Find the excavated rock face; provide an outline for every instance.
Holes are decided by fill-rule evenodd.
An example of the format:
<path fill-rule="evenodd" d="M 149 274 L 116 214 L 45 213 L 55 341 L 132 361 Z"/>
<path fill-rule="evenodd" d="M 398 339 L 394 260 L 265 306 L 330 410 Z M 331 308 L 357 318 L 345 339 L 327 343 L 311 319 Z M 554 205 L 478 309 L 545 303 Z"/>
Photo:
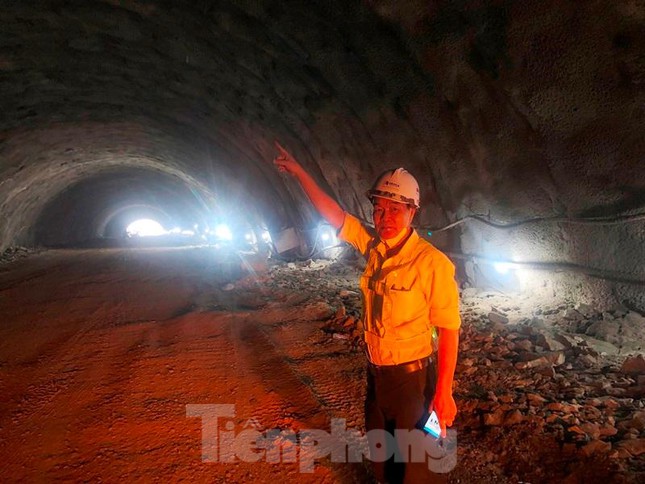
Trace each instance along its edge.
<path fill-rule="evenodd" d="M 644 221 L 638 217 L 645 204 L 645 174 L 643 166 L 645 6 L 633 0 L 609 2 L 430 1 L 413 0 L 331 1 L 324 2 L 264 1 L 84 0 L 46 3 L 1 1 L 0 58 L 0 247 L 73 244 L 121 233 L 129 221 L 146 215 L 168 226 L 208 225 L 219 219 L 243 218 L 251 225 L 266 225 L 274 232 L 286 227 L 311 228 L 319 220 L 300 189 L 271 166 L 274 139 L 279 139 L 347 209 L 369 219 L 370 211 L 364 192 L 384 169 L 404 165 L 418 178 L 423 192 L 419 226 L 436 228 L 476 215 L 491 223 L 517 224 L 500 230 L 472 217 L 430 239 L 457 257 L 472 285 L 507 285 L 597 301 L 608 306 L 616 300 L 645 310 Z M 513 266 L 502 281 L 488 262 L 493 260 L 540 263 L 529 266 Z"/>

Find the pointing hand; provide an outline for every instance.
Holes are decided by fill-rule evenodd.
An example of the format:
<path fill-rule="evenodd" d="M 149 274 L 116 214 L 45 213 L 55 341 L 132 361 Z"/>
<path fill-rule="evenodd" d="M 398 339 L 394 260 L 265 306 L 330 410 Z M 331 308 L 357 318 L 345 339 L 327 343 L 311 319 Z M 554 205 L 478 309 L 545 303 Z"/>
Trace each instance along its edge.
<path fill-rule="evenodd" d="M 289 174 L 295 175 L 300 168 L 301 170 L 301 165 L 297 161 L 284 147 L 282 147 L 278 141 L 275 141 L 275 146 L 278 151 L 278 154 L 274 160 L 274 163 L 277 167 L 280 172 L 291 173 Z"/>

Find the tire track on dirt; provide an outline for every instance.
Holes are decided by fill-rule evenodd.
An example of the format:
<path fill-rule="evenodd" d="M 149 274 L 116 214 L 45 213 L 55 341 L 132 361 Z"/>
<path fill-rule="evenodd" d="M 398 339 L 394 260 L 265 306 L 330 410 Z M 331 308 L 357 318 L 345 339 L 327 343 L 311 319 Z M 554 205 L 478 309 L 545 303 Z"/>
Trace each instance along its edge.
<path fill-rule="evenodd" d="M 320 330 L 320 321 L 309 319 L 311 305 L 300 304 L 287 313 L 285 318 L 275 322 L 276 316 L 268 314 L 262 317 L 261 327 L 277 351 L 284 355 L 291 369 L 309 389 L 321 406 L 325 408 L 331 418 L 346 418 L 348 426 L 363 430 L 363 405 L 365 394 L 365 356 L 348 348 L 346 344 L 334 340 Z M 297 314 L 297 318 L 289 318 L 293 314 Z"/>
<path fill-rule="evenodd" d="M 185 301 L 184 293 L 174 296 L 165 292 L 184 282 L 169 262 L 168 276 L 152 283 L 149 274 L 139 275 L 138 265 L 109 268 L 110 276 L 92 276 L 93 272 L 102 271 L 111 259 L 99 253 L 95 265 L 83 262 L 88 254 L 79 259 L 83 263 L 56 277 L 68 284 L 70 294 L 82 281 L 105 281 L 92 286 L 92 290 L 122 301 L 118 304 L 102 303 L 83 320 L 52 313 L 47 325 L 38 327 L 39 340 L 25 355 L 24 349 L 3 352 L 1 374 L 5 398 L 0 411 L 0 458 L 3 462 L 3 475 L 19 481 L 56 480 L 75 481 L 159 481 L 339 483 L 366 482 L 363 465 L 357 471 L 348 464 L 335 464 L 323 459 L 312 474 L 301 474 L 298 463 L 239 462 L 202 462 L 202 421 L 186 417 L 186 404 L 236 404 L 236 432 L 255 422 L 267 429 L 329 429 L 329 398 L 324 392 L 318 392 L 311 380 L 324 379 L 318 372 L 300 371 L 303 361 L 278 342 L 280 328 L 270 326 L 278 320 L 284 329 L 303 318 L 302 298 L 295 297 L 277 314 L 254 311 L 189 311 L 185 305 L 170 318 L 144 319 L 147 309 L 158 311 L 161 303 L 165 310 Z M 32 308 L 5 333 L 12 344 L 21 345 L 34 330 L 28 319 L 48 302 L 37 300 Z M 70 309 L 82 314 L 90 307 L 70 297 Z M 111 285 L 116 281 L 129 281 L 127 289 Z M 31 282 L 35 291 L 45 281 Z"/>
<path fill-rule="evenodd" d="M 292 430 L 317 429 L 331 432 L 331 417 L 347 419 L 347 427 L 362 431 L 363 412 L 362 379 L 357 381 L 338 377 L 342 372 L 329 354 L 328 348 L 322 348 L 319 343 L 320 335 L 316 321 L 308 320 L 306 307 L 300 305 L 286 309 L 265 309 L 251 315 L 242 323 L 233 329 L 242 346 L 237 349 L 238 361 L 242 366 L 240 371 L 262 375 L 263 391 L 276 394 L 277 400 L 273 404 L 255 408 L 255 416 L 261 421 L 272 421 L 271 428 Z M 364 464 L 332 463 L 326 458 L 320 461 L 320 465 L 327 467 L 333 472 L 335 482 L 369 482 L 368 472 Z M 304 354 L 310 355 L 309 360 L 298 358 Z M 348 380 L 351 387 L 356 392 L 348 391 Z"/>

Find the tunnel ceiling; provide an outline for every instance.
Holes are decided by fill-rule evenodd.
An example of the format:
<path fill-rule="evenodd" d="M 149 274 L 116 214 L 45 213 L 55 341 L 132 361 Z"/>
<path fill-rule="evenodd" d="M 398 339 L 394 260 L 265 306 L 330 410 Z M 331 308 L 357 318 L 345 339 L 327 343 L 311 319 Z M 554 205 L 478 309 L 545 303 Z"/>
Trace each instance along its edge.
<path fill-rule="evenodd" d="M 645 177 L 643 173 L 645 5 L 634 0 L 582 2 L 367 0 L 312 2 L 280 0 L 268 1 L 79 0 L 39 2 L 0 1 L 0 247 L 39 244 L 69 234 L 68 243 L 94 236 L 105 215 L 118 210 L 128 187 L 153 195 L 131 203 L 151 204 L 163 192 L 194 219 L 241 207 L 274 229 L 311 226 L 318 220 L 298 187 L 271 167 L 274 139 L 279 139 L 347 209 L 369 218 L 364 192 L 374 177 L 386 168 L 404 165 L 420 180 L 423 205 L 418 224 L 437 227 L 475 214 L 506 223 L 537 217 L 612 217 L 639 213 L 645 203 Z M 585 247 L 598 235 L 562 226 L 540 228 L 518 236 L 541 248 L 514 257 L 553 259 L 588 265 L 594 253 Z M 626 243 L 598 228 L 611 251 L 640 255 L 643 225 L 630 224 L 617 230 Z M 496 235 L 483 236 L 470 226 L 449 235 L 450 246 L 480 253 Z M 641 277 L 617 254 L 610 263 L 633 278 Z M 62 217 L 70 228 L 55 235 L 50 221 Z M 167 214 L 169 209 L 162 203 L 156 208 Z"/>

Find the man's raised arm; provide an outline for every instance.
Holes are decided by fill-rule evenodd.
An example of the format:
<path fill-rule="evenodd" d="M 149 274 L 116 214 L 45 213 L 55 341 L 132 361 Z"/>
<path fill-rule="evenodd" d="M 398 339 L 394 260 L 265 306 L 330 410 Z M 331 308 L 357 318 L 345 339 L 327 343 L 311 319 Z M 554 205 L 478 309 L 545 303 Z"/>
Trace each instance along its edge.
<path fill-rule="evenodd" d="M 275 145 L 278 151 L 278 155 L 274 160 L 274 164 L 278 167 L 279 171 L 288 173 L 296 177 L 296 178 L 316 209 L 320 214 L 332 226 L 337 229 L 343 224 L 345 215 L 344 211 L 337 202 L 321 189 L 315 181 L 292 155 L 276 141 Z"/>

